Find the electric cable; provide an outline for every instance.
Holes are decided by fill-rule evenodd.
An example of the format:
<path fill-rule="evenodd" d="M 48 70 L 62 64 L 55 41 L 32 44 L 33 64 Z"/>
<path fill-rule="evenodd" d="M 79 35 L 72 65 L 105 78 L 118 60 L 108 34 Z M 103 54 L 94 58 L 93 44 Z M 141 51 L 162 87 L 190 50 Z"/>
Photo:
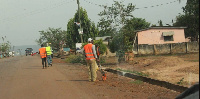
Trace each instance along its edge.
<path fill-rule="evenodd" d="M 59 3 L 52 6 L 40 9 L 38 9 L 33 11 L 27 12 L 29 13 L 24 13 L 22 14 L 10 17 L 0 20 L 0 22 L 8 21 L 15 20 L 19 18 L 21 18 L 33 15 L 44 12 L 44 11 L 48 11 L 48 10 L 56 8 L 64 5 L 72 2 L 76 0 L 66 1 L 67 0 L 63 1 Z"/>
<path fill-rule="evenodd" d="M 167 2 L 169 3 L 155 5 L 153 7 L 153 5 L 148 7 L 146 6 L 147 7 L 135 8 L 135 10 L 141 9 L 145 9 L 150 8 L 157 7 L 170 4 L 175 3 L 180 1 L 178 0 L 174 0 L 176 1 Z M 82 0 L 90 4 L 102 7 L 105 7 L 105 5 L 100 5 L 86 0 Z M 124 2 L 126 0 L 121 1 Z"/>

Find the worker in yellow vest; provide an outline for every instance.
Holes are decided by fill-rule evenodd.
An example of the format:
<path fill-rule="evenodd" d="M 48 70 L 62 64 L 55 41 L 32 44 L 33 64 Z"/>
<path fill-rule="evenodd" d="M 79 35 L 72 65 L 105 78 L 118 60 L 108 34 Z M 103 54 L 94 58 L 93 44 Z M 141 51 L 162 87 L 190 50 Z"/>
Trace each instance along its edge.
<path fill-rule="evenodd" d="M 52 56 L 51 58 L 52 51 L 50 45 L 51 44 L 50 42 L 46 48 L 47 57 L 48 67 L 51 65 L 52 67 Z"/>

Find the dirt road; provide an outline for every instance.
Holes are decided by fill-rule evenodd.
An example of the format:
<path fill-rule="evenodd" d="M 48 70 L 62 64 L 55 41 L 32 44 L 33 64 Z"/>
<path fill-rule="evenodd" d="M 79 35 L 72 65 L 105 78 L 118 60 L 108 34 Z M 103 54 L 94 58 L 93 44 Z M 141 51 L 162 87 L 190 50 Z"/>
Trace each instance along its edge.
<path fill-rule="evenodd" d="M 88 94 L 86 93 L 88 92 L 79 89 L 76 83 L 73 83 L 72 79 L 71 79 L 70 75 L 66 76 L 56 70 L 55 66 L 50 67 L 46 69 L 42 69 L 40 57 L 39 59 L 37 56 L 29 56 L 25 57 L 16 57 L 8 59 L 2 60 L 1 59 L 0 72 L 0 95 L 1 99 L 63 99 L 69 97 L 73 99 L 79 99 L 77 98 L 86 99 L 93 98 L 93 96 Z"/>
<path fill-rule="evenodd" d="M 53 66 L 46 69 L 42 69 L 41 61 L 38 55 L 33 56 L 29 56 L 15 57 L 4 59 L 0 59 L 0 95 L 1 99 L 109 99 L 113 98 L 120 99 L 158 99 L 162 98 L 169 99 L 173 99 L 181 93 L 164 88 L 146 83 L 134 83 L 135 80 L 123 77 L 108 73 L 108 77 L 107 81 L 89 82 L 87 80 L 87 69 L 84 65 L 70 64 L 66 64 L 59 60 L 55 60 Z M 99 71 L 97 75 L 100 75 Z M 97 78 L 100 80 L 100 77 Z"/>

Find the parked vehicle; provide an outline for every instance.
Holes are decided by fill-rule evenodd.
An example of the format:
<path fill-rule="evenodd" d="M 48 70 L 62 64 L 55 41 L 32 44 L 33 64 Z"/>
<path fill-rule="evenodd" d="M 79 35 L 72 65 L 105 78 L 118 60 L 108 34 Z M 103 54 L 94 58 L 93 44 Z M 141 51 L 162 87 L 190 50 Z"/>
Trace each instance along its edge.
<path fill-rule="evenodd" d="M 29 55 L 33 54 L 33 49 L 31 48 L 26 48 L 25 52 L 26 50 L 26 56 Z"/>

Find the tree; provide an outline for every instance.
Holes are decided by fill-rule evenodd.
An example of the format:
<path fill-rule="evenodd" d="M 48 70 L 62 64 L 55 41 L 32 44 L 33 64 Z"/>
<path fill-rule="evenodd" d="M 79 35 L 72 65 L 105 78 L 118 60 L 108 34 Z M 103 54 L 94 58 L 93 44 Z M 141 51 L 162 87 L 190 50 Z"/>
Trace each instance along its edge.
<path fill-rule="evenodd" d="M 135 17 L 131 19 L 126 21 L 125 25 L 124 26 L 121 30 L 120 33 L 115 36 L 110 44 L 109 49 L 110 47 L 111 52 L 115 52 L 119 50 L 122 50 L 126 52 L 132 51 L 131 48 L 132 50 L 133 41 L 136 35 L 136 32 L 134 31 L 139 30 L 149 28 L 150 24 L 149 22 L 146 22 L 146 20 L 141 18 L 135 18 Z"/>
<path fill-rule="evenodd" d="M 159 20 L 158 22 L 159 26 L 163 26 L 162 20 Z"/>
<path fill-rule="evenodd" d="M 80 17 L 81 23 L 80 23 L 82 28 L 83 28 L 83 42 L 87 42 L 88 37 L 89 38 L 93 38 L 93 39 L 98 35 L 99 31 L 97 27 L 95 26 L 94 22 L 90 22 L 92 21 L 88 18 L 87 11 L 81 7 L 80 10 Z M 77 43 L 81 43 L 81 38 L 79 33 L 78 30 L 80 27 L 75 23 L 78 23 L 79 22 L 79 18 L 78 11 L 77 11 L 74 16 L 74 18 L 72 18 L 68 21 L 67 28 L 67 40 L 68 40 L 66 44 L 71 48 L 75 48 L 75 44 Z"/>
<path fill-rule="evenodd" d="M 4 37 L 2 37 L 3 42 L 0 46 L 0 51 L 4 53 L 8 53 L 11 47 L 11 43 L 8 41 L 6 41 L 6 36 Z"/>
<path fill-rule="evenodd" d="M 1 51 L 5 53 L 9 52 L 10 47 L 11 49 L 11 44 L 8 40 L 7 42 L 2 44 L 1 47 Z"/>
<path fill-rule="evenodd" d="M 183 11 L 184 13 L 182 16 L 181 14 L 176 17 L 176 22 L 172 25 L 177 26 L 185 26 L 188 28 L 186 29 L 185 30 L 185 36 L 187 37 L 191 37 L 192 42 L 193 41 L 197 41 L 199 33 L 199 0 L 187 0 L 187 3 L 185 7 L 183 7 Z"/>
<path fill-rule="evenodd" d="M 43 30 L 38 32 L 40 32 L 40 38 L 37 40 L 36 41 L 38 44 L 39 45 L 43 44 L 46 45 L 46 43 L 51 43 L 52 46 L 51 46 L 53 50 L 58 51 L 60 47 L 60 43 L 61 41 L 63 42 L 67 42 L 66 35 L 67 37 L 66 32 L 66 31 L 60 29 L 62 28 L 53 29 L 55 28 L 49 28 L 45 31 Z"/>
<path fill-rule="evenodd" d="M 103 36 L 108 36 L 106 35 L 114 36 L 116 32 L 120 30 L 124 25 L 126 21 L 127 20 L 133 17 L 133 15 L 131 13 L 134 11 L 135 7 L 135 6 L 131 4 L 133 3 L 129 3 L 127 7 L 124 7 L 126 6 L 121 3 L 123 2 L 114 1 L 114 5 L 113 3 L 111 7 L 109 7 L 105 6 L 103 11 L 98 14 L 101 18 L 98 24 L 98 27 L 101 28 L 100 34 L 98 35 Z"/>

